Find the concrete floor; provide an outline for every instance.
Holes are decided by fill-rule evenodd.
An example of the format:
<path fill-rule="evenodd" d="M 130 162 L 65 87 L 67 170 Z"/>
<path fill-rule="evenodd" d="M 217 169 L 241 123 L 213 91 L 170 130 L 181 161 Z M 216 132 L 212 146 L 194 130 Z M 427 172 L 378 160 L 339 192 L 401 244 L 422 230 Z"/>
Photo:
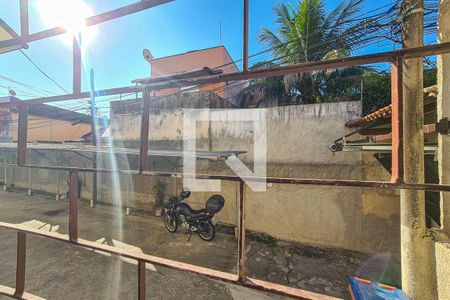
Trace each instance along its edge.
<path fill-rule="evenodd" d="M 347 275 L 356 275 L 397 285 L 399 281 L 399 265 L 386 254 L 368 255 L 351 251 L 307 246 L 277 241 L 261 235 L 249 234 L 247 252 L 248 276 L 347 299 Z M 28 235 L 27 244 L 27 272 L 26 291 L 50 299 L 136 299 L 137 275 L 135 261 L 120 258 L 44 238 Z M 188 242 L 188 236 L 181 230 L 174 234 L 169 233 L 164 227 L 162 219 L 153 216 L 139 215 L 126 216 L 123 212 L 108 206 L 99 205 L 94 209 L 80 201 L 79 212 L 79 237 L 86 239 L 167 258 L 228 272 L 236 272 L 237 243 L 232 230 L 220 226 L 213 242 L 205 242 L 195 235 Z M 147 291 L 149 299 L 178 299 L 183 298 L 208 299 L 281 299 L 285 298 L 255 291 L 152 265 L 147 266 Z M 68 216 L 68 202 L 56 201 L 45 195 L 27 197 L 23 191 L 11 192 L 0 192 L 0 221 L 26 225 L 35 228 L 67 234 Z M 0 284 L 14 287 L 16 234 L 11 230 L 0 229 L 1 248 L 0 253 Z"/>

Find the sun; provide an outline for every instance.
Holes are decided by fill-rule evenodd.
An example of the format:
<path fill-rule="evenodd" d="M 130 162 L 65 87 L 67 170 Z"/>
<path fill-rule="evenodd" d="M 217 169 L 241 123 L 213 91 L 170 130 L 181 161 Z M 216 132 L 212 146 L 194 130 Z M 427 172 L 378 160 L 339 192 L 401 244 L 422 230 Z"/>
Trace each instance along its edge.
<path fill-rule="evenodd" d="M 73 40 L 73 35 L 77 36 L 81 32 L 83 47 L 86 47 L 89 43 L 93 41 L 97 33 L 97 30 L 95 26 L 86 27 L 85 19 L 93 15 L 93 13 L 89 6 L 82 0 L 39 0 L 37 3 L 38 10 L 43 22 L 50 28 L 55 27 L 62 27 L 68 32 L 61 36 L 62 40 L 69 45 L 71 45 Z"/>

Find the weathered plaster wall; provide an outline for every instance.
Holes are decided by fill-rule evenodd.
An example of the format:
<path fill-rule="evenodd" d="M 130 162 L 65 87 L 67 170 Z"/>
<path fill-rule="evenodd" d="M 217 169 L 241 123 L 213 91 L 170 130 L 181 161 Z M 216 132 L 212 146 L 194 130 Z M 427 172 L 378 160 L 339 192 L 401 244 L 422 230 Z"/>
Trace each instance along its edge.
<path fill-rule="evenodd" d="M 433 241 L 434 251 L 434 263 L 433 267 L 435 272 L 438 299 L 446 300 L 450 299 L 450 223 L 450 193 L 446 192 L 441 192 L 441 232 L 434 231 Z M 438 90 L 437 105 L 437 119 L 439 120 L 450 115 L 450 54 L 437 55 L 437 86 Z M 442 134 L 438 134 L 438 153 L 439 175 L 439 182 L 442 184 L 450 184 L 450 136 Z M 439 3 L 438 26 L 438 42 L 442 43 L 450 41 L 450 1 L 446 0 L 441 0 Z"/>
<path fill-rule="evenodd" d="M 431 230 L 429 236 L 427 236 L 427 240 L 430 240 L 431 248 L 430 252 L 432 255 L 432 263 L 430 267 L 435 275 L 436 289 L 436 298 L 440 300 L 450 300 L 450 280 L 449 282 L 450 274 L 450 241 L 448 237 L 442 230 L 435 229 Z"/>
<path fill-rule="evenodd" d="M 450 54 L 437 55 L 437 85 L 438 89 L 437 106 L 437 116 L 438 120 L 450 116 Z M 438 150 L 439 172 L 440 184 L 450 184 L 450 161 L 450 135 L 438 135 Z M 439 6 L 438 29 L 438 41 L 441 43 L 450 42 L 450 1 L 441 0 Z M 450 193 L 441 193 L 441 224 L 444 231 L 450 236 Z"/>
<path fill-rule="evenodd" d="M 272 184 L 268 186 L 266 192 L 254 192 L 246 188 L 247 229 L 262 232 L 280 239 L 371 252 L 388 252 L 398 258 L 398 195 L 394 192 L 378 192 L 364 189 Z M 358 116 L 361 110 L 360 102 L 344 102 L 323 104 L 259 109 L 267 114 L 267 141 L 268 176 L 308 178 L 372 179 L 389 180 L 389 174 L 370 155 L 363 155 L 359 152 L 343 152 L 334 154 L 326 148 L 329 143 L 346 133 L 345 122 Z M 197 140 L 198 148 L 205 150 L 244 150 L 248 153 L 240 158 L 253 170 L 253 132 L 249 122 L 224 122 L 199 123 Z M 190 105 L 201 108 L 200 102 L 177 104 L 167 101 L 155 106 L 151 111 L 150 144 L 155 147 L 182 147 L 182 111 L 175 106 Z M 158 178 L 131 176 L 131 183 L 127 177 L 119 176 L 122 204 L 130 207 L 152 210 L 154 205 L 154 186 Z M 133 111 L 116 109 L 113 115 L 113 136 L 123 138 L 125 144 L 135 144 L 139 135 L 140 115 Z M 220 222 L 237 225 L 237 206 L 239 187 L 236 183 L 223 181 L 221 194 L 226 198 L 225 208 L 216 216 Z M 149 158 L 150 170 L 182 172 L 181 159 Z M 234 174 L 224 163 L 199 160 L 197 166 L 199 173 L 218 174 Z M 119 192 L 111 188 L 113 180 L 110 175 L 100 175 L 100 201 L 113 202 Z M 172 195 L 179 192 L 182 186 L 181 179 L 162 179 L 167 185 L 167 194 Z M 137 168 L 137 157 L 119 158 L 114 162 L 121 168 Z M 197 208 L 202 207 L 211 193 L 193 193 L 190 203 Z M 91 178 L 87 173 L 83 178 L 83 197 L 90 200 Z M 111 168 L 112 157 L 103 156 L 98 163 L 100 167 Z M 73 164 L 91 164 L 84 158 L 62 159 Z M 47 182 L 57 182 L 51 172 L 47 174 L 40 174 L 40 181 L 46 178 Z M 27 185 L 26 175 L 15 178 L 15 184 Z M 66 190 L 67 186 L 64 178 L 61 182 Z M 52 187 L 42 183 L 41 188 Z M 249 111 L 239 110 L 243 115 Z M 47 164 L 42 161 L 36 163 Z"/>
<path fill-rule="evenodd" d="M 388 251 L 397 258 L 399 251 L 399 196 L 397 192 L 344 188 L 334 188 L 307 186 L 273 185 L 264 193 L 255 193 L 247 188 L 247 229 L 266 233 L 281 239 L 346 248 L 370 252 Z M 267 119 L 267 139 L 269 143 L 267 148 L 268 176 L 289 177 L 389 180 L 389 174 L 371 155 L 358 152 L 343 152 L 334 154 L 327 149 L 327 145 L 336 138 L 344 135 L 347 131 L 344 126 L 345 122 L 358 116 L 361 110 L 360 102 L 343 102 L 312 105 L 280 107 L 236 111 L 236 115 L 259 112 L 265 112 Z M 201 123 L 197 126 L 197 149 L 208 150 L 243 150 L 248 152 L 240 157 L 249 168 L 253 169 L 253 125 L 247 122 L 233 122 L 234 115 L 221 122 Z M 181 145 L 183 134 L 182 107 L 205 108 L 199 103 L 190 99 L 188 105 L 167 101 L 164 107 L 156 105 L 151 115 L 150 136 L 154 145 Z M 236 204 L 239 187 L 233 183 L 222 182 L 222 191 L 228 203 L 218 217 L 220 221 L 230 224 L 236 224 L 237 217 Z M 119 120 L 118 130 L 133 130 L 133 135 L 122 134 L 122 138 L 138 139 L 139 135 L 138 115 L 114 114 L 115 119 Z M 201 162 L 197 172 L 213 174 L 233 174 L 223 163 Z M 190 203 L 197 207 L 203 206 L 209 194 L 194 193 Z M 210 114 L 221 114 L 220 110 Z M 181 181 L 176 187 L 181 187 Z"/>

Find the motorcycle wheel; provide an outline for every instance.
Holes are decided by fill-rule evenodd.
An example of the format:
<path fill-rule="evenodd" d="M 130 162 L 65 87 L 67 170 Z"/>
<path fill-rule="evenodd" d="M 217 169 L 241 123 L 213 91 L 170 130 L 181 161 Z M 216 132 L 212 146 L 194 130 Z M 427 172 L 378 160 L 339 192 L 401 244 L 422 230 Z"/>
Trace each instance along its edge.
<path fill-rule="evenodd" d="M 174 216 L 173 216 L 171 212 L 166 212 L 164 215 L 164 223 L 166 228 L 169 232 L 173 233 L 177 231 L 178 223 L 178 219 Z"/>
<path fill-rule="evenodd" d="M 203 223 L 199 224 L 198 233 L 201 239 L 202 239 L 205 241 L 210 241 L 214 239 L 215 235 L 215 227 L 210 220 L 206 222 L 201 222 Z"/>

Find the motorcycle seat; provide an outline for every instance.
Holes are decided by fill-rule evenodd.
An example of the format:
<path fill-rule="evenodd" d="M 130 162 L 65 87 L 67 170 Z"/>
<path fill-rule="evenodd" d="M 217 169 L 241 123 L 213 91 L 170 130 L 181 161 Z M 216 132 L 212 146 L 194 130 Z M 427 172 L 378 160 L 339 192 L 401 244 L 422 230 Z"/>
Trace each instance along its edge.
<path fill-rule="evenodd" d="M 196 218 L 201 217 L 206 215 L 207 213 L 206 209 L 195 210 L 191 208 L 189 212 L 189 217 Z"/>

